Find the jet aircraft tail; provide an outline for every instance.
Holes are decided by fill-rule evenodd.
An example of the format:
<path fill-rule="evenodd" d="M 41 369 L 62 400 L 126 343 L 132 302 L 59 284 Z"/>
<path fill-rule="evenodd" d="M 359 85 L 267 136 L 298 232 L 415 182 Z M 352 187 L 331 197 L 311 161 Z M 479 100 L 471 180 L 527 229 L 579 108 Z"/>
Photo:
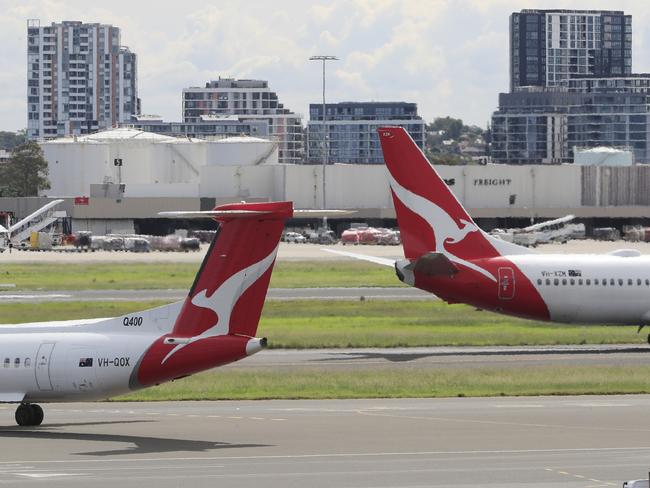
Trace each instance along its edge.
<path fill-rule="evenodd" d="M 494 238 L 483 232 L 476 224 L 406 131 L 399 127 L 385 127 L 378 130 L 386 165 L 388 170 L 390 186 L 401 234 L 405 257 L 410 260 L 415 260 L 429 253 L 437 253 L 447 258 L 456 265 L 461 265 L 485 274 L 483 270 L 472 264 L 473 260 L 496 257 L 506 254 L 518 254 L 530 252 L 528 250 Z"/>

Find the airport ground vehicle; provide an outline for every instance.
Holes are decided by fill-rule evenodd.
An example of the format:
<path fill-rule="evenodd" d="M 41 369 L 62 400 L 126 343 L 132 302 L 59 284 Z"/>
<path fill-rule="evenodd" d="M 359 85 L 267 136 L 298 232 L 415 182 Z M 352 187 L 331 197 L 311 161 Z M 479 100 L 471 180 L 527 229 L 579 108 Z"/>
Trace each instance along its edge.
<path fill-rule="evenodd" d="M 284 242 L 297 243 L 305 243 L 307 240 L 303 235 L 297 232 L 286 232 L 283 237 Z"/>
<path fill-rule="evenodd" d="M 235 361 L 260 351 L 266 344 L 266 339 L 255 337 L 285 219 L 294 215 L 291 202 L 225 204 L 207 212 L 197 212 L 198 216 L 212 218 L 220 223 L 220 228 L 207 253 L 185 301 L 113 318 L 5 325 L 0 328 L 0 403 L 19 403 L 15 415 L 16 421 L 20 426 L 39 425 L 43 419 L 43 409 L 36 403 L 47 402 L 99 400 L 179 378 Z M 173 216 L 178 213 L 168 212 L 164 216 Z"/>
<path fill-rule="evenodd" d="M 644 326 L 650 323 L 650 256 L 642 256 L 638 251 L 623 249 L 600 255 L 562 254 L 538 254 L 531 250 L 490 236 L 477 226 L 404 129 L 392 127 L 378 129 L 402 238 L 405 259 L 396 261 L 337 251 L 342 254 L 394 267 L 400 280 L 410 285 L 430 292 L 450 303 L 466 303 L 478 308 L 530 319 L 569 323 L 628 325 Z"/>

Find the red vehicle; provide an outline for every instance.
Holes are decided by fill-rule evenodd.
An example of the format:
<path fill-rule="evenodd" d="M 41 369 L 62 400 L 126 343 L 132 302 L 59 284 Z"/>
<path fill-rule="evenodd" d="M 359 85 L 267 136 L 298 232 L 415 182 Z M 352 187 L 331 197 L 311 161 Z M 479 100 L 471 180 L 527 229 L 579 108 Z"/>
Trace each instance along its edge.
<path fill-rule="evenodd" d="M 354 245 L 358 245 L 360 240 L 359 235 L 359 229 L 349 229 L 342 232 L 341 238 L 341 242 L 343 245 L 350 244 Z"/>

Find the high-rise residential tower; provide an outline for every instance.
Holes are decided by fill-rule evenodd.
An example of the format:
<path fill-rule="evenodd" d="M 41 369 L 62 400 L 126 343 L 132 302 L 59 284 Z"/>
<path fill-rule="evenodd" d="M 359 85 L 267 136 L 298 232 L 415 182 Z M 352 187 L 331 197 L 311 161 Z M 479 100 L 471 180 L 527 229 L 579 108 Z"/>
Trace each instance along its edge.
<path fill-rule="evenodd" d="M 591 75 L 602 76 L 630 74 L 632 69 L 632 17 L 620 11 L 573 10 L 523 10 L 510 15 L 510 92 L 517 91 L 520 87 L 563 88 L 568 87 L 568 80 L 575 75 Z"/>
<path fill-rule="evenodd" d="M 206 83 L 205 87 L 192 87 L 183 89 L 182 99 L 183 123 L 207 123 L 229 115 L 236 116 L 243 121 L 255 121 L 262 120 L 268 122 L 268 134 L 278 142 L 279 156 L 279 163 L 296 163 L 302 160 L 303 154 L 303 142 L 301 116 L 284 107 L 279 101 L 277 94 L 269 89 L 267 80 L 255 80 L 220 78 Z"/>
<path fill-rule="evenodd" d="M 34 139 L 86 134 L 102 129 L 116 126 L 120 123 L 128 122 L 132 115 L 140 113 L 140 102 L 137 95 L 137 58 L 135 53 L 120 45 L 120 29 L 111 25 L 70 21 L 41 26 L 39 20 L 28 20 L 27 31 L 27 81 L 28 137 Z"/>

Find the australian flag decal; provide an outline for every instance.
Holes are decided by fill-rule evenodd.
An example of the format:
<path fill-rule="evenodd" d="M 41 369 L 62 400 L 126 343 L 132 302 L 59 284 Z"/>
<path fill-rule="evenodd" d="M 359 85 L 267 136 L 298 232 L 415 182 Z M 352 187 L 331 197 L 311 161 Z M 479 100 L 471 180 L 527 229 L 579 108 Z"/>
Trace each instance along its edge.
<path fill-rule="evenodd" d="M 79 363 L 79 367 L 92 367 L 93 365 L 93 358 L 80 358 Z"/>

